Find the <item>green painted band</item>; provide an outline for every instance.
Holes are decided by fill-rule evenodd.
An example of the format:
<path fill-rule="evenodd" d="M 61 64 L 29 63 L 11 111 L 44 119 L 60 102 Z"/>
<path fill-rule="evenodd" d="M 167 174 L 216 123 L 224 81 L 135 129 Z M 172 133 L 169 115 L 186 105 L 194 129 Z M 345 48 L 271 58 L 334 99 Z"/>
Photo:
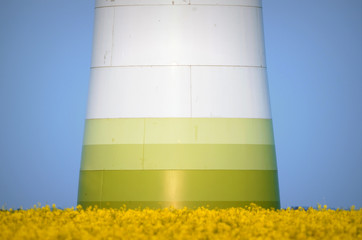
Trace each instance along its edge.
<path fill-rule="evenodd" d="M 272 119 L 238 118 L 116 118 L 114 119 L 90 119 L 86 120 L 85 126 L 84 145 L 113 144 L 267 144 L 274 145 L 272 123 Z"/>
<path fill-rule="evenodd" d="M 140 202 L 196 202 L 202 202 L 206 201 L 215 202 L 279 202 L 279 196 L 277 170 L 125 170 L 123 171 L 81 171 L 80 176 L 78 198 L 78 202 L 131 202 L 135 201 Z"/>
<path fill-rule="evenodd" d="M 246 207 L 251 205 L 252 203 L 265 208 L 269 208 L 280 209 L 280 201 L 218 201 L 181 201 L 177 202 L 157 201 L 107 201 L 103 202 L 97 201 L 94 202 L 90 201 L 79 201 L 78 204 L 80 204 L 83 208 L 94 207 L 96 206 L 102 208 L 120 208 L 124 207 L 128 209 L 132 209 L 139 208 L 143 209 L 146 208 L 154 209 L 167 208 L 171 207 L 179 209 L 186 207 L 189 209 L 195 209 L 201 207 L 212 209 L 220 209 L 236 207 Z"/>
<path fill-rule="evenodd" d="M 108 145 L 87 145 L 83 146 L 82 157 L 81 170 L 120 170 L 163 169 L 205 169 L 262 170 L 277 170 L 275 151 L 274 145 L 258 145 L 236 144 L 135 144 L 110 144 Z"/>

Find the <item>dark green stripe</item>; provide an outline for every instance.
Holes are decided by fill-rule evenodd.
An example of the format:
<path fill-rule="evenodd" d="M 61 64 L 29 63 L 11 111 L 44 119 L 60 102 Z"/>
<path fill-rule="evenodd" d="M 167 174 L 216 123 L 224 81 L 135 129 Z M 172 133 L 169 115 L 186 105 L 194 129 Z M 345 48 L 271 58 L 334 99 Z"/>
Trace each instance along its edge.
<path fill-rule="evenodd" d="M 170 202 L 174 203 L 179 202 L 279 202 L 278 180 L 276 170 L 127 170 L 121 171 L 80 171 L 80 178 L 78 199 L 79 203 L 84 202 L 98 202 L 102 203 L 109 202 Z"/>
<path fill-rule="evenodd" d="M 218 208 L 244 207 L 248 207 L 252 203 L 265 208 L 272 208 L 277 209 L 281 207 L 279 201 L 183 201 L 177 202 L 155 201 L 107 201 L 103 202 L 79 201 L 78 204 L 80 204 L 83 208 L 87 208 L 91 206 L 94 207 L 96 206 L 102 208 L 119 208 L 124 207 L 133 209 L 136 208 L 148 208 L 155 209 L 172 207 L 177 208 L 181 208 L 186 207 L 190 209 L 195 209 L 200 207 L 204 207 L 213 209 Z"/>
<path fill-rule="evenodd" d="M 276 170 L 276 158 L 274 145 L 235 144 L 134 144 L 110 144 L 108 145 L 87 145 L 83 146 L 81 170 L 129 170 L 152 169 L 212 169 L 269 170 Z"/>

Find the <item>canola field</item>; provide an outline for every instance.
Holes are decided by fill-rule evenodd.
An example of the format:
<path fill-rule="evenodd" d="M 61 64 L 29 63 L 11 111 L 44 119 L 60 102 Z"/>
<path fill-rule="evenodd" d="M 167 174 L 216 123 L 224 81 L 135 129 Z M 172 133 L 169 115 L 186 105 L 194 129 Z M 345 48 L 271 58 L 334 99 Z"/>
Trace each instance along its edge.
<path fill-rule="evenodd" d="M 227 240 L 236 239 L 347 239 L 362 239 L 362 209 L 356 210 L 353 207 L 349 210 L 331 210 L 324 206 L 317 209 L 309 208 L 270 210 L 261 208 L 255 205 L 243 208 L 234 208 L 214 210 L 199 208 L 195 210 L 187 209 L 161 209 L 157 210 L 147 209 L 106 209 L 90 208 L 84 209 L 80 207 L 61 210 L 54 206 L 36 207 L 32 209 L 24 210 L 0 210 L 0 239 L 129 239 L 223 239 Z"/>

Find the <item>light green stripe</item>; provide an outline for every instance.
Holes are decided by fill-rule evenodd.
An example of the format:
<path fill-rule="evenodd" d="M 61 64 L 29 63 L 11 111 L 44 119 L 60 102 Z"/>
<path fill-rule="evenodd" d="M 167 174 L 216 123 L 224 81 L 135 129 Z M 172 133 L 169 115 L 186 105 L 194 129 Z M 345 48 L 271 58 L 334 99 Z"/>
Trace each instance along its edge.
<path fill-rule="evenodd" d="M 218 208 L 245 207 L 250 206 L 252 203 L 265 208 L 269 208 L 280 209 L 280 201 L 179 201 L 175 202 L 159 201 L 103 201 L 105 202 L 97 201 L 94 202 L 90 201 L 79 201 L 78 203 L 84 208 L 93 207 L 97 206 L 103 208 L 121 208 L 126 207 L 127 209 L 144 208 L 158 209 L 163 208 L 167 208 L 171 207 L 181 209 L 185 207 L 191 209 L 195 209 L 201 207 L 212 209 Z"/>
<path fill-rule="evenodd" d="M 95 202 L 120 202 L 135 201 L 139 202 L 156 201 L 172 202 L 199 201 L 223 202 L 228 201 L 245 201 L 249 202 L 258 201 L 273 201 L 279 202 L 279 193 L 278 186 L 277 171 L 269 170 L 209 170 L 143 170 L 129 171 L 81 171 L 80 176 L 78 202 L 90 201 Z"/>
<path fill-rule="evenodd" d="M 84 145 L 109 144 L 174 144 L 178 143 L 183 144 L 274 144 L 271 119 L 233 118 L 133 118 L 118 118 L 116 119 L 90 119 L 86 120 L 84 141 Z"/>
<path fill-rule="evenodd" d="M 134 144 L 111 144 L 109 145 L 89 145 L 83 146 L 81 170 L 126 170 L 149 169 L 231 169 L 250 170 L 254 169 L 259 170 L 277 170 L 274 145 L 257 145 L 235 144 Z"/>
<path fill-rule="evenodd" d="M 83 146 L 82 153 L 81 170 L 122 170 L 143 169 L 143 150 L 144 146 L 141 144 L 121 144 L 117 145 L 89 145 Z"/>

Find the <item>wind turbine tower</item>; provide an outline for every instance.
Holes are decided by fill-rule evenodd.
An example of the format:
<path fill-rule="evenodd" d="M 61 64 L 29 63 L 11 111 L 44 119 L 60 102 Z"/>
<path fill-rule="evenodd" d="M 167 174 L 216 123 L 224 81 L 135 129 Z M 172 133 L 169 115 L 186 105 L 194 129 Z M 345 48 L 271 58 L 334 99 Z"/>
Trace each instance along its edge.
<path fill-rule="evenodd" d="M 267 82 L 261 0 L 96 0 L 92 63 L 79 184 L 78 203 L 84 206 L 97 205 L 101 207 L 141 207 L 160 208 L 172 206 L 176 208 L 205 206 L 222 208 L 243 206 L 252 203 L 267 207 L 280 208 L 276 159 Z"/>

